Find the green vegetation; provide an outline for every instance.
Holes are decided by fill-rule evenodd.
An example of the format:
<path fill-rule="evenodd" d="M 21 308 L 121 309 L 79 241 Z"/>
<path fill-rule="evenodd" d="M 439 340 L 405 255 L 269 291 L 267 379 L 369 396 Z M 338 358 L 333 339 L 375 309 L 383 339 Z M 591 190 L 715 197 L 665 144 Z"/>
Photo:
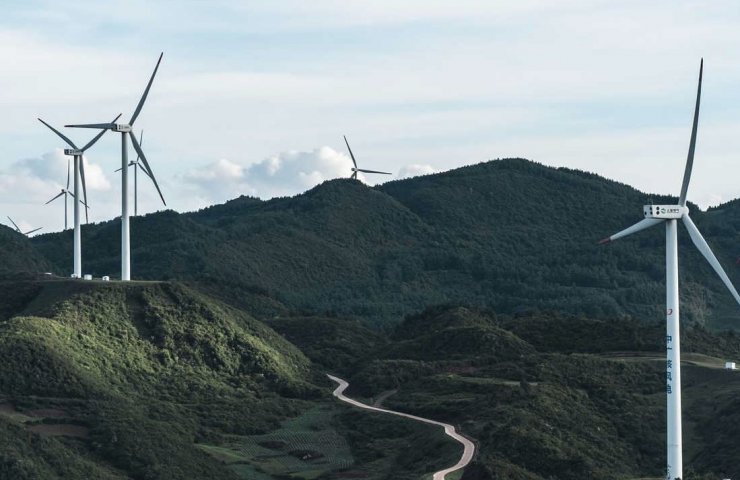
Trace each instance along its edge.
<path fill-rule="evenodd" d="M 193 445 L 199 441 L 214 441 L 227 434 L 253 434 L 276 428 L 278 422 L 308 407 L 304 399 L 316 398 L 320 391 L 306 380 L 310 377 L 310 363 L 298 350 L 264 325 L 241 312 L 211 300 L 180 285 L 162 283 L 136 284 L 93 284 L 68 281 L 52 281 L 41 284 L 37 295 L 22 312 L 0 324 L 0 391 L 10 395 L 14 403 L 27 408 L 57 408 L 76 399 L 72 421 L 90 428 L 81 448 L 88 455 L 130 477 L 156 479 L 236 478 L 230 471 Z"/>
<path fill-rule="evenodd" d="M 376 350 L 375 359 L 349 379 L 353 394 L 369 397 L 393 387 L 399 391 L 384 402 L 386 407 L 458 425 L 480 445 L 475 464 L 467 468 L 463 479 L 621 479 L 661 475 L 664 461 L 665 423 L 664 365 L 660 348 L 664 329 L 638 322 L 594 320 L 570 316 L 538 314 L 515 317 L 468 309 L 436 307 L 410 317 L 395 330 L 391 343 Z M 686 348 L 693 352 L 707 352 L 720 358 L 687 353 L 684 400 L 686 424 L 686 461 L 698 474 L 733 477 L 740 474 L 735 461 L 739 453 L 733 443 L 740 376 L 723 370 L 723 358 L 739 357 L 740 340 L 735 334 L 714 335 L 699 327 L 685 329 Z M 465 344 L 471 345 L 469 355 L 462 353 Z M 433 352 L 417 347 L 421 345 L 436 348 Z M 406 347 L 407 358 L 400 357 Z"/>
<path fill-rule="evenodd" d="M 439 174 L 396 181 L 374 188 L 346 179 L 329 181 L 299 196 L 262 201 L 244 197 L 194 213 L 179 214 L 169 211 L 132 219 L 133 270 L 139 279 L 190 281 L 210 294 L 265 318 L 297 311 L 316 315 L 333 314 L 368 320 L 370 324 L 389 326 L 431 305 L 448 304 L 487 307 L 510 314 L 536 310 L 612 318 L 662 319 L 664 268 L 662 232 L 657 229 L 606 247 L 597 245 L 598 240 L 641 219 L 641 205 L 649 201 L 670 202 L 669 198 L 650 196 L 621 184 L 578 171 L 551 168 L 521 159 L 507 159 L 466 167 Z M 692 248 L 680 248 L 684 320 L 716 328 L 738 327 L 738 317 L 731 298 L 702 257 Z M 740 203 L 732 202 L 704 213 L 692 205 L 692 215 L 734 280 L 740 281 L 737 268 Z M 86 250 L 84 270 L 101 276 L 118 272 L 119 223 L 112 221 L 83 227 Z M 54 233 L 33 237 L 33 245 L 54 263 L 56 271 L 67 272 L 72 236 Z M 680 242 L 687 247 L 691 242 L 682 230 Z"/>
<path fill-rule="evenodd" d="M 354 409 L 331 398 L 325 371 L 336 373 L 350 381 L 350 395 L 376 399 L 386 391 L 385 407 L 455 424 L 479 446 L 474 463 L 450 480 L 615 480 L 663 476 L 664 420 L 663 234 L 657 230 L 602 248 L 595 241 L 633 223 L 650 197 L 627 186 L 575 170 L 554 169 L 519 159 L 490 162 L 371 188 L 347 179 L 327 182 L 300 196 L 265 201 L 243 197 L 193 213 L 162 212 L 132 219 L 134 272 L 141 281 L 128 284 L 72 281 L 38 274 L 69 271 L 72 232 L 41 235 L 30 240 L 0 226 L 0 375 L 0 478 L 203 479 L 428 480 L 431 472 L 455 463 L 461 449 L 436 427 Z M 740 477 L 735 433 L 740 426 L 740 377 L 721 368 L 726 359 L 740 360 L 740 335 L 727 331 L 740 327 L 737 306 L 693 248 L 681 248 L 682 311 L 684 315 L 686 462 L 694 479 Z M 740 202 L 734 201 L 704 212 L 692 207 L 692 215 L 736 283 Z M 119 223 L 112 221 L 83 227 L 86 272 L 105 276 L 118 271 Z"/>

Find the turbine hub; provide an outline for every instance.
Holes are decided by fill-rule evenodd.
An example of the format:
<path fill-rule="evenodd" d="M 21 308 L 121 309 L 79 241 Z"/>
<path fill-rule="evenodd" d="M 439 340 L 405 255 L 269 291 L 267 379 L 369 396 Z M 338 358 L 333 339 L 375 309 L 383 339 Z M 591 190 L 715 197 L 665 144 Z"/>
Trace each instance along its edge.
<path fill-rule="evenodd" d="M 64 149 L 64 154 L 68 156 L 81 156 L 83 155 L 83 151 L 78 149 Z"/>
<path fill-rule="evenodd" d="M 117 132 L 126 133 L 130 132 L 132 131 L 132 127 L 130 125 L 126 124 L 118 124 L 116 122 L 113 126 L 112 130 Z"/>
<path fill-rule="evenodd" d="M 645 218 L 664 219 L 679 219 L 688 214 L 688 209 L 686 206 L 676 205 L 645 205 L 643 208 Z"/>

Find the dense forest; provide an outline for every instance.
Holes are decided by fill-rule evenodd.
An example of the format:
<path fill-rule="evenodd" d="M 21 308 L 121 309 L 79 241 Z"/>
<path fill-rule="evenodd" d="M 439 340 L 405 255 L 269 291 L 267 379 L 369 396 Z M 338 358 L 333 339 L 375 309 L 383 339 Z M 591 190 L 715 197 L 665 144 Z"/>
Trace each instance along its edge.
<path fill-rule="evenodd" d="M 514 313 L 536 309 L 603 317 L 631 317 L 650 320 L 662 317 L 664 270 L 663 233 L 659 227 L 605 247 L 597 245 L 598 240 L 639 221 L 644 203 L 672 202 L 676 199 L 652 196 L 593 174 L 547 167 L 521 159 L 504 159 L 461 168 L 444 173 L 396 181 L 372 188 L 346 178 L 327 182 L 301 195 L 267 201 L 244 197 L 196 212 L 183 214 L 167 211 L 132 219 L 133 270 L 135 278 L 152 280 L 173 279 L 198 283 L 206 291 L 232 300 L 245 292 L 273 297 L 294 310 L 351 316 L 378 325 L 395 325 L 406 315 L 435 304 L 452 303 L 494 308 L 499 312 Z M 682 230 L 680 256 L 684 321 L 720 329 L 738 327 L 740 318 L 729 295 Z M 692 215 L 734 280 L 740 281 L 736 260 L 740 254 L 740 202 L 734 201 L 705 212 L 692 205 Z M 84 227 L 84 271 L 99 276 L 119 272 L 120 226 L 116 220 Z M 35 236 L 31 243 L 53 263 L 56 272 L 67 272 L 71 248 L 71 231 Z"/>

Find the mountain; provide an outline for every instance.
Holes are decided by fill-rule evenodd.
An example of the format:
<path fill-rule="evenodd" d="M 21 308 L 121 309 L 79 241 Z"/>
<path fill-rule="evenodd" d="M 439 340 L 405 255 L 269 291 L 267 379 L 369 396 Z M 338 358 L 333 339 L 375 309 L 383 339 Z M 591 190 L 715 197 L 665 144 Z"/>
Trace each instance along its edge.
<path fill-rule="evenodd" d="M 226 301 L 237 302 L 246 294 L 251 306 L 258 302 L 265 318 L 290 310 L 355 317 L 378 327 L 398 324 L 404 316 L 436 304 L 459 304 L 492 308 L 505 313 L 546 310 L 600 317 L 662 318 L 664 299 L 663 234 L 658 228 L 605 247 L 596 245 L 598 240 L 639 220 L 644 202 L 676 202 L 669 198 L 647 195 L 628 186 L 585 172 L 552 168 L 521 159 L 507 159 L 478 164 L 438 174 L 391 182 L 374 188 L 346 179 L 328 181 L 301 195 L 264 201 L 246 197 L 185 215 L 169 211 L 132 219 L 133 270 L 136 278 L 185 280 Z M 716 329 L 739 327 L 740 314 L 733 300 L 682 231 L 679 238 L 684 321 L 701 323 Z M 736 200 L 705 212 L 692 205 L 692 215 L 736 283 L 740 283 L 738 235 L 740 228 L 740 203 Z M 114 275 L 119 269 L 119 222 L 113 221 L 84 227 L 85 271 L 98 275 Z M 63 233 L 34 236 L 33 245 L 54 264 L 56 271 L 67 272 L 72 237 Z"/>

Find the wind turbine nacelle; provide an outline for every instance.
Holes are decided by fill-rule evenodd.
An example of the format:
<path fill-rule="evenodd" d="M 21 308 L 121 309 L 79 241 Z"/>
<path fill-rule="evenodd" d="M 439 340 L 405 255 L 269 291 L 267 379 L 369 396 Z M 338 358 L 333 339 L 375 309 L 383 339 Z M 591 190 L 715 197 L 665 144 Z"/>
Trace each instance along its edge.
<path fill-rule="evenodd" d="M 130 125 L 124 124 L 114 124 L 112 130 L 116 132 L 118 132 L 127 133 L 132 131 L 132 127 Z"/>
<path fill-rule="evenodd" d="M 688 213 L 688 208 L 680 205 L 644 205 L 644 212 L 645 218 L 666 219 L 679 219 Z"/>
<path fill-rule="evenodd" d="M 65 155 L 70 156 L 81 156 L 83 155 L 83 151 L 78 149 L 65 149 L 64 152 Z"/>

